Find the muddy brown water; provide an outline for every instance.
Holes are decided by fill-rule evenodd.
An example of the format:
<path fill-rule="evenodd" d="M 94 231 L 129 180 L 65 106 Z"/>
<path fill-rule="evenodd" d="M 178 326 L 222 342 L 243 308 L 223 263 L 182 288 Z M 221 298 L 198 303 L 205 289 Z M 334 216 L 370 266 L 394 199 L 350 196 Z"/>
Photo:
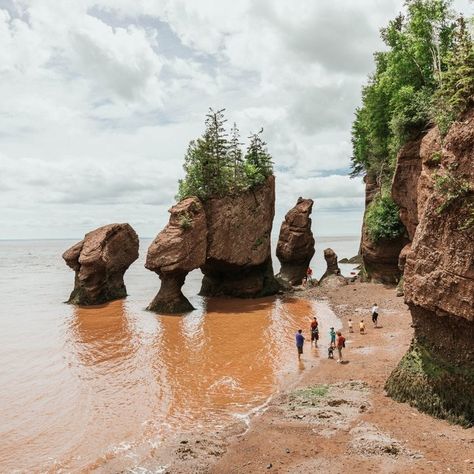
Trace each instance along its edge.
<path fill-rule="evenodd" d="M 265 404 L 272 395 L 297 380 L 304 366 L 316 363 L 320 355 L 306 343 L 303 366 L 298 366 L 294 341 L 295 330 L 302 327 L 308 337 L 311 317 L 316 314 L 321 322 L 324 346 L 328 327 L 338 322 L 325 303 L 295 298 L 270 298 L 250 300 L 191 298 L 198 310 L 181 317 L 156 315 L 143 310 L 142 302 L 147 302 L 156 290 L 156 281 L 146 287 L 131 273 L 127 283 L 135 297 L 92 308 L 76 308 L 60 303 L 70 291 L 72 275 L 57 261 L 49 267 L 34 259 L 25 270 L 35 277 L 24 278 L 11 267 L 10 273 L 0 272 L 0 287 L 16 288 L 15 293 L 6 293 L 0 328 L 0 437 L 0 472 L 113 472 L 121 471 L 144 472 L 139 466 L 150 464 L 155 448 L 177 433 L 215 432 L 233 423 L 241 424 L 243 430 L 251 413 Z M 4 263 L 18 260 L 12 253 L 4 253 Z M 51 245 L 51 259 L 58 249 Z"/>

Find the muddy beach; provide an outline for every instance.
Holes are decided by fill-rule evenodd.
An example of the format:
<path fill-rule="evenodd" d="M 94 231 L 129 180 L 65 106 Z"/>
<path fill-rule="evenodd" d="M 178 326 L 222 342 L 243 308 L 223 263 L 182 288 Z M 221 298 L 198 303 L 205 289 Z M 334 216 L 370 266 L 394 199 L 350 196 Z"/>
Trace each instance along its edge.
<path fill-rule="evenodd" d="M 295 355 L 294 370 L 303 374 L 297 383 L 273 397 L 267 405 L 255 413 L 245 431 L 219 433 L 203 439 L 198 436 L 178 441 L 171 462 L 163 472 L 253 473 L 258 472 L 298 473 L 330 471 L 334 473 L 350 472 L 354 473 L 373 472 L 394 473 L 415 472 L 432 473 L 445 472 L 468 473 L 474 470 L 474 432 L 428 416 L 405 404 L 398 403 L 386 396 L 384 389 L 385 381 L 409 346 L 412 335 L 411 318 L 402 298 L 396 298 L 394 289 L 375 284 L 355 283 L 329 292 L 316 288 L 297 294 L 302 298 L 327 300 L 341 322 L 347 341 L 344 352 L 345 364 L 339 364 L 327 358 L 327 344 L 322 343 L 315 349 L 306 342 L 302 362 L 299 366 Z M 378 328 L 374 328 L 370 319 L 370 307 L 376 301 L 381 309 Z M 366 323 L 366 335 L 359 334 L 358 323 L 363 317 Z M 347 321 L 350 316 L 354 323 L 354 333 L 348 333 Z M 322 327 L 322 335 L 329 329 Z"/>

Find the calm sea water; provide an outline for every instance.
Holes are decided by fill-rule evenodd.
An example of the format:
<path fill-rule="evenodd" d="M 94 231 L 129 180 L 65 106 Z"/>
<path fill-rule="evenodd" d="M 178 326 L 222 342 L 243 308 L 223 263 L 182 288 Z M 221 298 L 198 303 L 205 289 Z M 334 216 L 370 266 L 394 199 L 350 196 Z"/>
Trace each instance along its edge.
<path fill-rule="evenodd" d="M 334 315 L 322 305 L 304 300 L 269 298 L 256 300 L 204 299 L 199 297 L 200 271 L 189 274 L 184 291 L 197 310 L 183 317 L 162 316 L 143 311 L 158 289 L 159 278 L 142 267 L 149 240 L 141 241 L 140 259 L 127 271 L 125 279 L 129 295 L 128 299 L 95 308 L 77 308 L 64 304 L 73 286 L 73 272 L 62 262 L 61 255 L 74 241 L 0 241 L 0 293 L 3 297 L 0 320 L 0 472 L 74 472 L 81 471 L 112 472 L 137 469 L 139 473 L 159 460 L 154 459 L 153 448 L 173 433 L 200 430 L 214 430 L 243 418 L 255 407 L 263 403 L 297 372 L 293 343 L 295 328 L 307 326 L 310 317 L 315 313 L 327 324 L 334 324 Z M 341 258 L 357 254 L 359 238 L 319 238 L 312 266 L 316 277 L 324 272 L 322 249 L 331 246 Z M 353 267 L 344 265 L 346 275 Z"/>

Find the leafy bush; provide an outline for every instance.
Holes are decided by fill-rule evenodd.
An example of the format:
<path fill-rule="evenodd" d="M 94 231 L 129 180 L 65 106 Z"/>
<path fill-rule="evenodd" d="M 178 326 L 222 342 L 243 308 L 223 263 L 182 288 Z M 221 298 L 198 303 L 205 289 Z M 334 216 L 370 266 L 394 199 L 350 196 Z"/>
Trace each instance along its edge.
<path fill-rule="evenodd" d="M 192 226 L 192 219 L 190 215 L 187 213 L 185 212 L 179 216 L 179 223 L 180 227 L 184 230 L 187 230 L 191 228 Z"/>
<path fill-rule="evenodd" d="M 381 193 L 376 196 L 367 209 L 365 220 L 366 228 L 370 239 L 374 242 L 384 239 L 394 239 L 402 235 L 405 229 L 399 218 L 399 208 L 387 193 Z"/>

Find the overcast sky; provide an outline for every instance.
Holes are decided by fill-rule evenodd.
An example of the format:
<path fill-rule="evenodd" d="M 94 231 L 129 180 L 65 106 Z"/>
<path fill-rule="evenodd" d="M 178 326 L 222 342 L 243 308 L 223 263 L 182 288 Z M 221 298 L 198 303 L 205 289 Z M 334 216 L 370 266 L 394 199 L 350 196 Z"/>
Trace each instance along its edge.
<path fill-rule="evenodd" d="M 0 238 L 75 238 L 96 227 L 111 222 L 129 222 L 142 237 L 153 236 L 166 224 L 182 170 L 182 161 L 189 141 L 202 133 L 204 117 L 209 107 L 226 108 L 229 122 L 236 121 L 244 137 L 264 126 L 264 135 L 274 159 L 277 182 L 277 230 L 283 216 L 300 195 L 315 199 L 313 230 L 316 235 L 358 235 L 363 207 L 363 187 L 361 181 L 347 177 L 351 153 L 350 132 L 354 109 L 360 102 L 360 88 L 373 68 L 372 52 L 383 47 L 378 30 L 402 8 L 401 0 L 198 0 L 0 0 Z M 473 12 L 467 0 L 455 2 L 459 11 Z"/>

